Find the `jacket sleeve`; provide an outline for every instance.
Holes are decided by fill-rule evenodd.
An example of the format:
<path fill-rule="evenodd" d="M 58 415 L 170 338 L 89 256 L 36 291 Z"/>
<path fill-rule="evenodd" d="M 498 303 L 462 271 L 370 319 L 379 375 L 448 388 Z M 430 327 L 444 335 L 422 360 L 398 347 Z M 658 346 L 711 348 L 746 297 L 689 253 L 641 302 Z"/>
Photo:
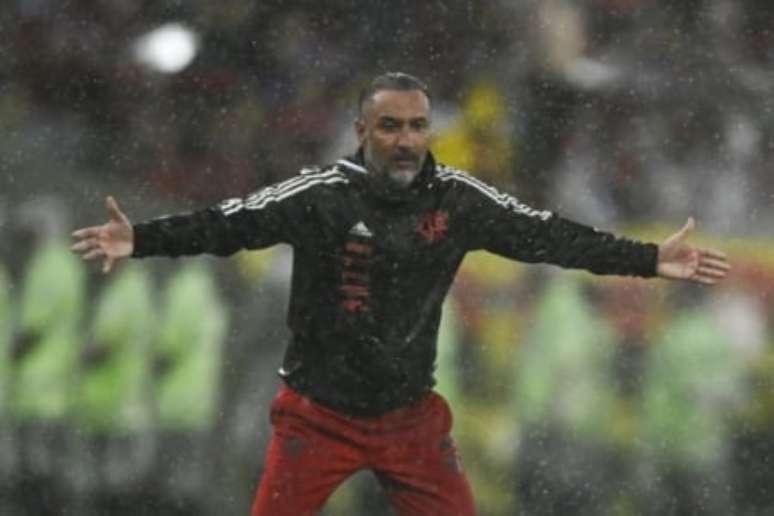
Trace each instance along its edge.
<path fill-rule="evenodd" d="M 243 249 L 260 249 L 279 243 L 286 243 L 296 246 L 307 240 L 314 226 L 309 219 L 313 211 L 314 191 L 320 185 L 345 181 L 340 174 L 303 174 L 283 182 L 266 187 L 244 198 L 231 198 L 204 210 L 162 217 L 134 225 L 134 248 L 133 257 L 194 255 L 205 253 L 223 256 L 229 255 Z"/>
<path fill-rule="evenodd" d="M 658 245 L 620 237 L 561 217 L 549 211 L 540 211 L 527 206 L 508 194 L 501 193 L 480 181 L 471 178 L 468 183 L 460 185 L 467 200 L 461 204 L 469 207 L 469 217 L 472 249 L 484 249 L 502 256 L 525 262 L 554 264 L 566 268 L 584 269 L 593 273 L 650 277 L 655 276 L 658 256 Z"/>

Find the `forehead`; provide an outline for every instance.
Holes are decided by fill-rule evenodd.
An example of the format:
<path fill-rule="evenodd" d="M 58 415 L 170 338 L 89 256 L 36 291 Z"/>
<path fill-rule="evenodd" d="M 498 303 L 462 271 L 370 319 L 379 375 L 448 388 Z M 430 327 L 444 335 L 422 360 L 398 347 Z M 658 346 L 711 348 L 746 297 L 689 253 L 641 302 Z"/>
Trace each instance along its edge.
<path fill-rule="evenodd" d="M 366 108 L 366 113 L 377 119 L 385 116 L 402 119 L 425 118 L 429 118 L 430 107 L 428 98 L 421 90 L 380 90 L 373 95 Z"/>

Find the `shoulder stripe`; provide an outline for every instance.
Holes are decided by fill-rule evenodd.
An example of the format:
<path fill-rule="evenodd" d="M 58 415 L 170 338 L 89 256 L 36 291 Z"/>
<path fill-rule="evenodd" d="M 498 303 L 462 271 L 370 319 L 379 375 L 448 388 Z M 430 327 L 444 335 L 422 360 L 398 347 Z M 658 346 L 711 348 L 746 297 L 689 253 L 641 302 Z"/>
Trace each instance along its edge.
<path fill-rule="evenodd" d="M 438 175 L 439 179 L 444 182 L 452 180 L 467 184 L 479 191 L 491 199 L 499 204 L 503 204 L 501 196 L 491 190 L 491 189 L 483 187 L 480 182 L 473 181 L 471 177 L 466 174 L 456 173 L 449 173 L 445 172 Z"/>
<path fill-rule="evenodd" d="M 318 178 L 299 185 L 292 189 L 286 190 L 275 195 L 267 196 L 245 203 L 245 209 L 252 210 L 258 210 L 262 209 L 268 204 L 272 202 L 277 202 L 293 196 L 318 184 L 325 184 L 348 183 L 348 179 L 336 176 L 328 178 Z"/>
<path fill-rule="evenodd" d="M 320 178 L 332 177 L 338 174 L 342 177 L 345 177 L 336 169 L 332 169 L 324 171 L 312 171 L 309 169 L 303 169 L 300 174 L 276 184 L 267 186 L 248 196 L 247 201 L 249 202 L 255 197 L 272 193 L 281 193 L 286 190 L 297 186 L 300 184 Z"/>
<path fill-rule="evenodd" d="M 339 159 L 337 162 L 338 165 L 344 166 L 352 170 L 360 173 L 367 174 L 368 172 L 366 168 L 349 160 L 345 159 Z"/>
<path fill-rule="evenodd" d="M 495 188 L 476 178 L 468 173 L 461 170 L 450 168 L 452 167 L 443 166 L 439 171 L 438 175 L 440 179 L 449 180 L 443 178 L 456 178 L 464 181 L 477 188 L 488 195 L 493 198 L 497 198 L 503 195 Z"/>
<path fill-rule="evenodd" d="M 323 178 L 333 177 L 337 175 L 344 177 L 338 169 L 332 169 L 327 171 L 310 173 L 306 171 L 302 171 L 302 175 L 298 175 L 279 183 L 265 187 L 246 197 L 246 204 L 259 202 L 259 199 L 265 196 L 282 194 L 285 191 L 296 187 L 311 181 Z"/>
<path fill-rule="evenodd" d="M 437 177 L 442 181 L 457 181 L 471 186 L 502 207 L 509 209 L 517 213 L 546 220 L 553 215 L 550 211 L 535 209 L 521 202 L 516 198 L 506 193 L 499 192 L 497 189 L 477 179 L 466 173 L 446 167 L 439 169 Z"/>
<path fill-rule="evenodd" d="M 223 201 L 219 206 L 224 215 L 228 216 L 243 209 L 256 210 L 264 208 L 268 203 L 281 200 L 301 192 L 317 184 L 348 183 L 348 179 L 336 168 L 323 171 L 314 171 L 305 169 L 298 175 L 279 183 L 265 187 L 249 195 L 245 198 L 234 198 Z"/>

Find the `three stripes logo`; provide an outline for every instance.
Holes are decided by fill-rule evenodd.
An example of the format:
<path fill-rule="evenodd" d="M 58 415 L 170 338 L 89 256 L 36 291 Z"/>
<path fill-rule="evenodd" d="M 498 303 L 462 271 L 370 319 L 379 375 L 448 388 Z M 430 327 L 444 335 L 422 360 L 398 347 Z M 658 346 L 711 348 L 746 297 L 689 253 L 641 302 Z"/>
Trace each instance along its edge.
<path fill-rule="evenodd" d="M 544 210 L 537 210 L 523 203 L 511 195 L 504 193 L 464 172 L 451 167 L 442 165 L 437 168 L 438 172 L 437 176 L 442 182 L 453 181 L 463 183 L 475 189 L 499 205 L 516 213 L 524 215 L 533 218 L 539 218 L 543 220 L 547 220 L 553 216 L 552 212 Z"/>
<path fill-rule="evenodd" d="M 278 202 L 296 195 L 316 185 L 321 184 L 348 183 L 349 181 L 339 169 L 335 167 L 324 171 L 303 170 L 300 175 L 274 185 L 268 186 L 250 195 L 244 199 L 236 198 L 225 200 L 218 206 L 225 216 L 230 216 L 244 209 L 251 210 L 259 210 L 263 209 L 272 202 Z"/>

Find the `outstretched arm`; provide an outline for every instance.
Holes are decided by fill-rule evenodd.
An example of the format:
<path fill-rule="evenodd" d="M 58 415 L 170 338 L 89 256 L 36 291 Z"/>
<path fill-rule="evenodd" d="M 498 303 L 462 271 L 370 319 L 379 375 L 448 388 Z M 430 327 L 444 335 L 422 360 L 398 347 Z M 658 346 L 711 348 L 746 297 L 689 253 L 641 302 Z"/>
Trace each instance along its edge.
<path fill-rule="evenodd" d="M 80 229 L 73 232 L 72 236 L 78 240 L 70 249 L 81 255 L 84 260 L 103 259 L 102 270 L 104 274 L 110 272 L 116 262 L 121 259 L 131 256 L 134 249 L 134 233 L 132 225 L 127 217 L 120 209 L 114 198 L 110 196 L 106 198 L 106 207 L 110 218 L 105 224 Z"/>
<path fill-rule="evenodd" d="M 553 213 L 535 210 L 506 194 L 501 194 L 487 185 L 469 176 L 459 173 L 446 172 L 442 180 L 456 180 L 468 188 L 461 190 L 473 207 L 470 211 L 473 228 L 471 249 L 482 248 L 503 256 L 530 263 L 548 263 L 567 268 L 584 269 L 596 274 L 631 275 L 689 281 L 711 286 L 726 277 L 730 269 L 727 257 L 721 252 L 688 245 L 686 241 L 695 224 L 692 218 L 677 232 L 660 245 L 640 242 L 622 237 L 571 221 Z"/>
<path fill-rule="evenodd" d="M 103 258 L 103 272 L 109 272 L 117 261 L 128 257 L 139 258 L 154 256 L 173 257 L 206 254 L 229 256 L 242 249 L 261 249 L 281 242 L 296 245 L 315 241 L 320 236 L 313 206 L 317 201 L 320 189 L 330 189 L 348 181 L 344 175 L 336 170 L 319 171 L 315 169 L 303 172 L 283 182 L 267 186 L 243 198 L 230 198 L 207 208 L 184 213 L 162 216 L 134 224 L 123 214 L 112 197 L 108 197 L 106 202 L 109 218 L 105 224 L 76 230 L 72 235 L 78 240 L 71 249 L 87 260 Z"/>
<path fill-rule="evenodd" d="M 661 278 L 690 281 L 706 285 L 712 285 L 726 277 L 730 269 L 727 257 L 719 251 L 694 247 L 685 242 L 695 226 L 694 220 L 691 216 L 681 230 L 671 236 L 659 246 L 659 250 L 657 266 L 657 273 Z"/>

